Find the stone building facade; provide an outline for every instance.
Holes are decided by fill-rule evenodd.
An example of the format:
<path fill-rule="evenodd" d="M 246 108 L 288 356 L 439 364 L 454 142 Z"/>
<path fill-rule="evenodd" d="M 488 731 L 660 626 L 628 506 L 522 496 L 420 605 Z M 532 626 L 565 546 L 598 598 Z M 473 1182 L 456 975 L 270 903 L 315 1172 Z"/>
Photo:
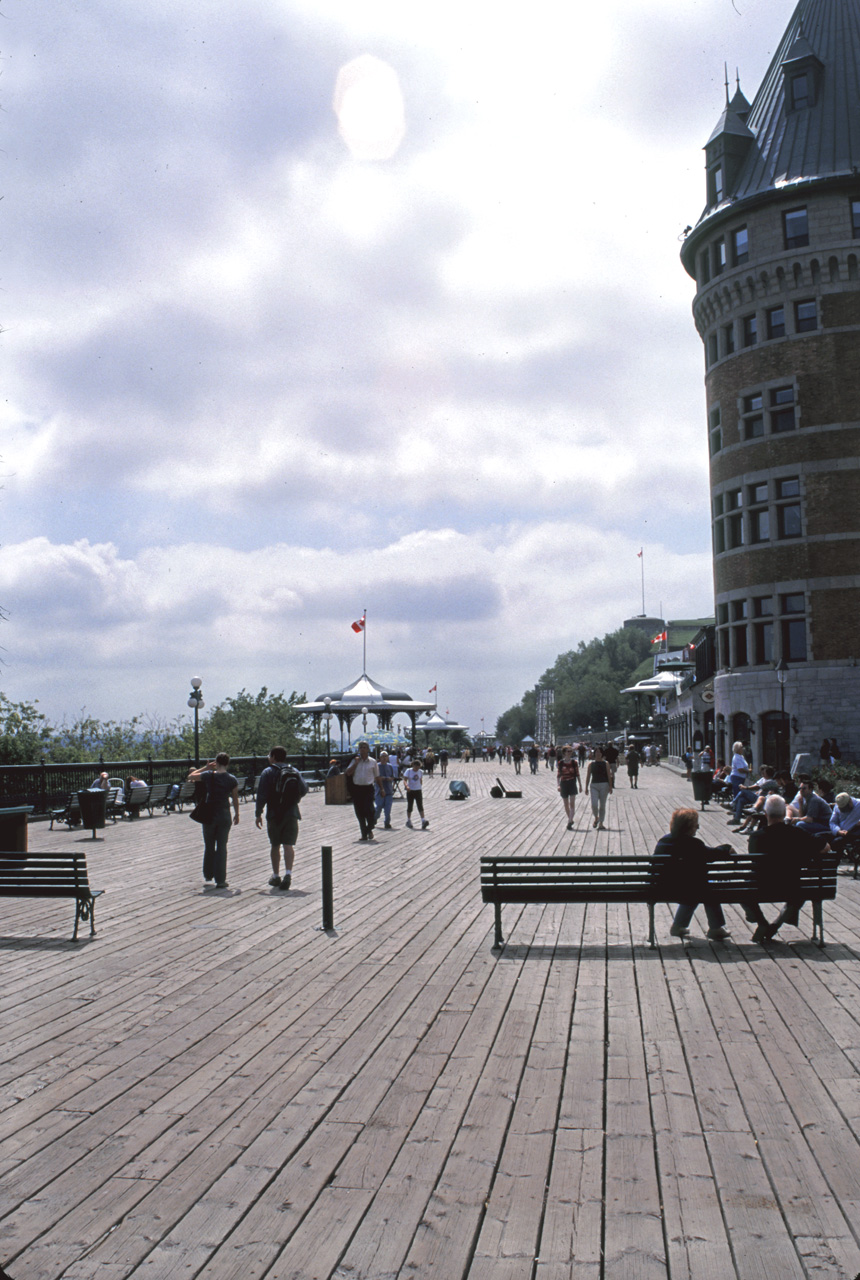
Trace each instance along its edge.
<path fill-rule="evenodd" d="M 800 0 L 752 106 L 737 88 L 705 147 L 707 205 L 683 246 L 682 263 L 697 285 L 692 313 L 704 347 L 717 635 L 714 704 L 717 755 L 727 755 L 736 738 L 749 744 L 756 763 L 786 761 L 834 736 L 845 754 L 860 755 L 860 271 L 860 102 L 860 9 L 855 0 Z M 781 686 L 775 669 L 782 659 L 789 666 Z"/>

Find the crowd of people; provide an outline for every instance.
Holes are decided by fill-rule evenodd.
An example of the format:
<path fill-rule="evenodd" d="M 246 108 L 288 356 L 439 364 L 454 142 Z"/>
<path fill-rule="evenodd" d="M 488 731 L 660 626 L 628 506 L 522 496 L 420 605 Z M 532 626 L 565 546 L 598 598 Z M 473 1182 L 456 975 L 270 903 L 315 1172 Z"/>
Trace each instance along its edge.
<path fill-rule="evenodd" d="M 690 765 L 697 772 L 713 770 L 713 788 L 730 812 L 727 822 L 749 837 L 749 851 L 758 857 L 756 880 L 763 902 L 784 902 L 774 921 L 768 921 L 758 901 L 744 907 L 754 942 L 770 941 L 786 923 L 796 925 L 803 902 L 799 886 L 800 868 L 830 850 L 842 856 L 860 842 L 860 799 L 843 792 L 833 795 L 826 780 L 763 766 L 754 782 L 741 742 L 735 742 L 730 765 L 714 760 L 706 747 Z M 403 783 L 407 805 L 406 828 L 430 826 L 424 807 L 423 780 L 438 768 L 446 777 L 449 751 L 380 751 L 376 759 L 365 740 L 345 768 L 332 759 L 329 774 L 344 772 L 362 841 L 372 841 L 381 817 L 384 830 L 392 830 L 392 806 L 396 788 Z M 654 850 L 662 893 L 670 885 L 677 908 L 670 931 L 673 936 L 687 938 L 697 906 L 704 906 L 708 937 L 717 941 L 730 936 L 721 905 L 708 899 L 708 864 L 735 854 L 730 843 L 709 847 L 698 837 L 699 813 L 693 808 L 678 808 L 672 815 L 669 832 L 661 838 Z M 587 747 L 582 743 L 544 749 L 546 767 L 554 771 L 568 830 L 575 828 L 577 793 L 588 793 L 594 829 L 606 830 L 607 807 L 623 759 L 630 787 L 636 789 L 644 754 L 632 743 L 624 753 L 614 742 Z M 265 818 L 272 868 L 270 887 L 290 889 L 301 813 L 299 803 L 308 790 L 299 772 L 288 763 L 285 748 L 272 747 L 256 790 L 256 826 L 261 829 Z M 204 844 L 203 874 L 205 887 L 227 888 L 227 849 L 230 830 L 240 822 L 238 783 L 225 752 L 188 775 L 199 787 L 195 815 L 202 825 Z M 525 754 L 540 760 L 541 752 L 535 743 Z M 512 764 L 519 748 L 509 748 Z M 466 763 L 470 757 L 464 749 L 459 759 Z"/>

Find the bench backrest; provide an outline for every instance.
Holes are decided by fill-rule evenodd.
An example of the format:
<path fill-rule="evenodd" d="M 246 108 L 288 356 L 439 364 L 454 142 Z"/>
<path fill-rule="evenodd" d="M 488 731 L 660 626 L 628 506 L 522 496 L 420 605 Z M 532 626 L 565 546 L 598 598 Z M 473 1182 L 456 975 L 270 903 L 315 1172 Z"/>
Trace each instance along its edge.
<path fill-rule="evenodd" d="M 0 896 L 33 897 L 88 897 L 90 892 L 85 852 L 37 852 L 31 851 L 26 853 L 0 852 Z"/>

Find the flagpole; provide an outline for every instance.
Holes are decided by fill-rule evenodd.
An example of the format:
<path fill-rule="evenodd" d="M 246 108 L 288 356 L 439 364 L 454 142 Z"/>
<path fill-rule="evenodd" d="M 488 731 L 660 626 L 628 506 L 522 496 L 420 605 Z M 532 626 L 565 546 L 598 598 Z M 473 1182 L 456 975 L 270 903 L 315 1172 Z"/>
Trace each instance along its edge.
<path fill-rule="evenodd" d="M 645 594 L 644 571 L 644 548 L 640 549 L 641 569 L 642 601 L 642 615 L 645 616 Z"/>
<path fill-rule="evenodd" d="M 364 626 L 362 631 L 363 637 L 363 675 L 367 675 L 366 666 L 367 668 L 366 657 L 366 648 L 367 626 L 366 622 L 367 612 L 365 607 L 364 614 Z"/>

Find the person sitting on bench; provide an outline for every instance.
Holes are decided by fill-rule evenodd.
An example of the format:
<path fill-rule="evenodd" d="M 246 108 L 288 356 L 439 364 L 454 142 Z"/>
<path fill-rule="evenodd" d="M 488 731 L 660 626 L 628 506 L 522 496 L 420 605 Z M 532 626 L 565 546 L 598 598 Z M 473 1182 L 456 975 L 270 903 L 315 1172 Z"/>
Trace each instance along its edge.
<path fill-rule="evenodd" d="M 730 937 L 721 904 L 708 902 L 708 861 L 733 853 L 730 844 L 710 849 L 697 835 L 699 824 L 698 810 L 681 808 L 672 813 L 669 833 L 661 838 L 654 850 L 655 857 L 666 860 L 656 873 L 660 886 L 672 892 L 680 902 L 669 933 L 675 937 L 686 938 L 689 934 L 689 925 L 698 906 L 703 902 L 708 924 L 707 937 L 716 941 Z"/>
<path fill-rule="evenodd" d="M 770 941 L 785 923 L 795 926 L 799 923 L 799 911 L 805 903 L 800 891 L 800 875 L 803 864 L 830 850 L 829 844 L 824 845 L 800 825 L 793 825 L 786 820 L 786 803 L 779 795 L 769 795 L 765 801 L 766 827 L 753 832 L 749 841 L 749 852 L 760 856 L 756 874 L 757 885 L 764 901 L 784 900 L 785 905 L 775 921 L 769 925 L 758 904 L 745 908 L 746 917 L 757 924 L 752 940 L 756 942 Z"/>

